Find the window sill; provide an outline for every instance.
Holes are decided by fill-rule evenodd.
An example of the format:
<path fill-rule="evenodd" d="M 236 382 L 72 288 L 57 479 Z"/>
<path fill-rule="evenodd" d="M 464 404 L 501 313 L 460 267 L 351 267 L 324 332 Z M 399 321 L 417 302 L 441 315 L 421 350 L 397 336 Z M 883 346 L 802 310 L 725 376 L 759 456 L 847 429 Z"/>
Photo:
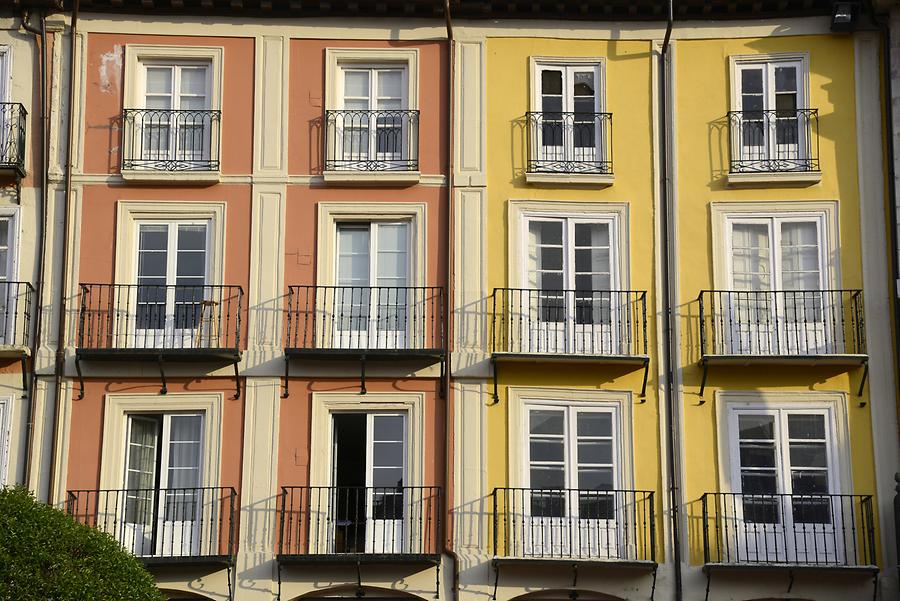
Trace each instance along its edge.
<path fill-rule="evenodd" d="M 420 182 L 421 176 L 420 171 L 366 171 L 344 170 L 331 170 L 323 172 L 323 178 L 326 183 L 366 185 L 370 186 L 391 185 L 413 185 Z"/>
<path fill-rule="evenodd" d="M 755 172 L 751 173 L 741 172 L 727 174 L 727 182 L 729 186 L 738 187 L 775 187 L 779 186 L 802 187 L 811 186 L 820 182 L 822 175 L 821 171 L 789 171 L 785 172 Z"/>
<path fill-rule="evenodd" d="M 526 183 L 539 185 L 544 184 L 581 186 L 602 188 L 611 186 L 614 181 L 614 174 L 576 173 L 568 173 L 526 172 L 525 177 Z"/>
<path fill-rule="evenodd" d="M 199 185 L 208 185 L 220 182 L 220 173 L 218 170 L 214 171 L 189 170 L 183 171 L 163 171 L 144 169 L 122 169 L 121 172 L 122 179 L 128 182 L 142 182 L 162 184 Z"/>

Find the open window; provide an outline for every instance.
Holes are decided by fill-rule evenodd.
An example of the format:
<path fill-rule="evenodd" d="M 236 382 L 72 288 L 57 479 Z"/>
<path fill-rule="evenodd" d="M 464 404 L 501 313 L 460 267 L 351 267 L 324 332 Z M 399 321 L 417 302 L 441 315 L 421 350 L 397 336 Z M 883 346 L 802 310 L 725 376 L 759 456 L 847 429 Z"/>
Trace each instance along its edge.
<path fill-rule="evenodd" d="M 200 556 L 202 524 L 209 521 L 202 516 L 213 501 L 210 490 L 202 488 L 201 472 L 204 429 L 204 413 L 128 414 L 126 464 L 124 473 L 125 489 L 121 501 L 121 528 L 117 535 L 126 549 L 138 556 Z"/>
<path fill-rule="evenodd" d="M 407 464 L 408 428 L 406 412 L 339 412 L 332 415 L 332 487 L 329 492 L 333 497 L 327 505 L 333 513 L 327 523 L 333 524 L 328 547 L 328 553 L 400 554 L 415 548 L 414 538 L 419 535 L 412 526 L 410 520 L 421 520 L 421 499 L 414 499 L 415 493 L 408 487 Z"/>

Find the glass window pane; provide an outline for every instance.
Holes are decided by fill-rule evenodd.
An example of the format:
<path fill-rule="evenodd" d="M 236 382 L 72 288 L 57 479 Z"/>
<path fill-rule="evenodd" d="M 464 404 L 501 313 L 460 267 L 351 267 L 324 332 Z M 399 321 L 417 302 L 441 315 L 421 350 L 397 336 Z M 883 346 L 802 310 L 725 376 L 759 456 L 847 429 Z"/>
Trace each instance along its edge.
<path fill-rule="evenodd" d="M 379 251 L 406 251 L 408 247 L 408 224 L 380 224 L 378 227 L 378 241 Z"/>
<path fill-rule="evenodd" d="M 404 440 L 405 428 L 404 429 L 405 420 L 402 415 L 373 415 L 374 440 L 379 441 L 400 441 Z"/>
<path fill-rule="evenodd" d="M 403 487 L 403 469 L 399 467 L 382 467 L 374 466 L 372 472 L 372 485 L 376 487 Z"/>
<path fill-rule="evenodd" d="M 173 415 L 171 418 L 171 428 L 170 439 L 175 442 L 182 441 L 192 442 L 200 440 L 202 428 L 202 417 L 199 415 Z"/>
<path fill-rule="evenodd" d="M 588 436 L 612 436 L 612 414 L 607 412 L 593 412 L 583 411 L 578 413 L 577 418 L 577 433 L 579 437 Z"/>
<path fill-rule="evenodd" d="M 552 440 L 542 440 L 533 438 L 530 443 L 530 460 L 533 462 L 560 462 L 564 461 L 564 442 L 562 439 Z"/>
<path fill-rule="evenodd" d="M 172 93 L 172 67 L 154 66 L 156 67 L 147 67 L 146 72 L 146 90 L 148 94 L 161 94 L 163 95 Z"/>
<path fill-rule="evenodd" d="M 742 442 L 739 449 L 740 453 L 740 463 L 741 467 L 775 467 L 776 463 L 776 456 L 775 443 L 754 443 Z"/>
<path fill-rule="evenodd" d="M 398 70 L 383 70 L 379 72 L 377 84 L 378 90 L 378 96 L 383 97 L 399 98 L 402 97 L 402 71 Z"/>
<path fill-rule="evenodd" d="M 742 93 L 757 93 L 761 94 L 763 92 L 762 83 L 762 68 L 745 68 L 741 70 L 741 89 Z"/>
<path fill-rule="evenodd" d="M 578 488 L 581 490 L 612 490 L 614 482 L 613 473 L 611 468 L 578 468 Z"/>
<path fill-rule="evenodd" d="M 574 225 L 575 243 L 576 247 L 593 246 L 609 246 L 610 242 L 609 237 L 609 223 L 577 223 Z"/>
<path fill-rule="evenodd" d="M 529 222 L 529 231 L 533 243 L 539 245 L 562 245 L 563 221 L 540 221 L 534 220 Z"/>
<path fill-rule="evenodd" d="M 344 71 L 344 90 L 345 96 L 360 97 L 369 97 L 369 72 L 361 70 L 355 71 Z"/>
<path fill-rule="evenodd" d="M 541 71 L 541 88 L 542 94 L 562 95 L 562 70 L 557 70 L 545 69 Z"/>
<path fill-rule="evenodd" d="M 177 246 L 179 250 L 206 250 L 206 225 L 180 225 L 178 229 L 178 239 Z"/>
<path fill-rule="evenodd" d="M 790 66 L 775 66 L 775 88 L 777 92 L 790 91 L 797 91 L 797 71 L 796 67 Z"/>
<path fill-rule="evenodd" d="M 564 435 L 564 414 L 562 411 L 548 410 L 532 410 L 530 413 L 530 434 L 545 434 Z"/>
<path fill-rule="evenodd" d="M 774 438 L 774 416 L 770 415 L 758 415 L 746 414 L 738 417 L 740 437 L 743 440 L 753 439 L 758 440 L 769 440 Z"/>
<path fill-rule="evenodd" d="M 788 434 L 790 439 L 825 439 L 825 418 L 823 415 L 809 414 L 790 414 L 788 417 Z"/>
<path fill-rule="evenodd" d="M 140 226 L 139 245 L 139 250 L 166 250 L 168 243 L 168 226 L 164 224 L 144 224 Z"/>
<path fill-rule="evenodd" d="M 790 460 L 792 466 L 815 467 L 827 467 L 827 451 L 825 442 L 817 443 L 800 443 L 792 442 L 790 445 Z"/>
<path fill-rule="evenodd" d="M 207 69 L 204 67 L 183 67 L 181 70 L 181 94 L 187 94 L 195 96 L 206 96 L 207 74 Z"/>
<path fill-rule="evenodd" d="M 577 458 L 579 463 L 592 463 L 607 464 L 612 463 L 612 441 L 595 441 L 590 442 L 578 442 L 578 456 Z"/>
<path fill-rule="evenodd" d="M 573 94 L 576 96 L 594 96 L 595 92 L 594 71 L 584 71 L 582 72 L 575 72 L 573 80 Z"/>
<path fill-rule="evenodd" d="M 561 489 L 565 488 L 565 472 L 562 466 L 531 466 L 530 471 L 530 489 Z"/>
<path fill-rule="evenodd" d="M 377 467 L 403 467 L 403 448 L 404 446 L 402 442 L 376 442 L 373 443 L 373 465 Z"/>
<path fill-rule="evenodd" d="M 741 472 L 741 490 L 744 495 L 757 494 L 775 494 L 778 492 L 777 485 L 777 478 L 775 472 L 767 472 L 760 471 L 756 472 Z"/>

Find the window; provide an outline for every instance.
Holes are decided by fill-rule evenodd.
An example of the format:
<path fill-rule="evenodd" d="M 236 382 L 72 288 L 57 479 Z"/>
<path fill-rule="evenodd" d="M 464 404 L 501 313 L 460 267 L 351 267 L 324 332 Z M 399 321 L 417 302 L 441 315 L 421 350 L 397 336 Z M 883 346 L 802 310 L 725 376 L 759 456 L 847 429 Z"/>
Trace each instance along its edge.
<path fill-rule="evenodd" d="M 526 218 L 527 227 L 524 271 L 527 299 L 511 299 L 515 311 L 526 311 L 530 335 L 529 348 L 539 352 L 601 354 L 622 353 L 616 320 L 627 300 L 619 291 L 618 256 L 616 226 L 614 218 L 598 219 L 567 217 L 533 216 Z"/>
<path fill-rule="evenodd" d="M 204 496 L 201 473 L 204 426 L 204 413 L 167 413 L 163 414 L 132 414 L 128 416 L 126 451 L 123 530 L 120 534 L 122 543 L 135 555 L 195 556 L 199 554 Z"/>
<path fill-rule="evenodd" d="M 535 86 L 533 103 L 534 109 L 528 116 L 531 144 L 529 160 L 529 171 L 611 173 L 611 166 L 608 162 L 608 150 L 604 137 L 608 116 L 602 114 L 601 63 L 597 61 L 570 64 L 536 61 L 533 68 Z"/>
<path fill-rule="evenodd" d="M 838 492 L 833 420 L 831 410 L 776 407 L 731 407 L 728 416 L 732 488 L 741 498 L 734 507 L 723 510 L 737 522 L 733 527 L 742 535 L 730 543 L 741 547 L 736 555 L 755 561 L 785 561 L 807 563 L 834 563 L 842 556 L 844 531 L 840 522 L 846 514 L 840 499 L 828 496 Z"/>
<path fill-rule="evenodd" d="M 327 103 L 325 141 L 325 171 L 361 171 L 366 172 L 418 170 L 417 50 L 383 49 L 326 49 Z"/>
<path fill-rule="evenodd" d="M 126 45 L 126 66 L 125 109 L 123 117 L 123 151 L 122 162 L 123 176 L 150 177 L 126 173 L 134 170 L 171 172 L 214 171 L 219 170 L 219 136 L 222 48 Z"/>
<path fill-rule="evenodd" d="M 8 472 L 10 437 L 10 426 L 11 398 L 4 397 L 0 399 L 0 487 L 6 486 L 10 481 Z"/>
<path fill-rule="evenodd" d="M 406 346 L 412 319 L 410 301 L 416 305 L 415 292 L 410 290 L 410 224 L 406 222 L 356 222 L 337 224 L 336 304 L 339 308 L 339 317 L 335 321 L 338 348 L 376 348 L 381 349 L 402 348 Z"/>
<path fill-rule="evenodd" d="M 810 125 L 816 113 L 807 107 L 807 68 L 805 58 L 797 56 L 780 59 L 735 59 L 733 73 L 735 80 L 735 111 L 731 118 L 735 144 L 732 171 L 777 171 L 808 170 L 813 169 Z"/>
<path fill-rule="evenodd" d="M 10 47 L 8 46 L 0 45 L 0 103 L 10 102 L 9 92 L 11 75 L 10 62 Z"/>
<path fill-rule="evenodd" d="M 846 318 L 849 307 L 847 298 L 840 292 L 829 290 L 824 247 L 825 225 L 822 216 L 795 214 L 780 215 L 748 215 L 729 219 L 726 224 L 728 284 L 729 290 L 721 300 L 727 313 L 726 321 L 732 326 L 725 333 L 731 347 L 731 354 L 776 354 L 845 353 L 844 331 L 840 326 Z"/>
<path fill-rule="evenodd" d="M 202 331 L 203 324 L 216 322 L 214 313 L 216 301 L 208 284 L 209 260 L 209 222 L 205 220 L 187 221 L 147 221 L 137 223 L 137 259 L 135 312 L 133 332 L 133 346 L 149 348 L 190 348 L 208 340 L 212 333 Z"/>
<path fill-rule="evenodd" d="M 402 412 L 370 412 L 364 413 L 333 413 L 332 422 L 333 434 L 332 479 L 335 498 L 326 505 L 334 508 L 331 520 L 335 525 L 329 553 L 401 553 L 411 537 L 406 530 L 410 502 L 406 472 L 407 440 L 406 414 Z M 314 500 L 321 510 L 326 506 L 322 499 Z"/>
<path fill-rule="evenodd" d="M 526 448 L 526 486 L 530 493 L 530 503 L 524 507 L 529 525 L 525 532 L 530 539 L 525 545 L 525 554 L 567 556 L 617 556 L 618 536 L 615 522 L 617 499 L 614 491 L 621 486 L 617 411 L 611 407 L 598 408 L 592 407 L 531 404 L 526 407 L 527 433 Z"/>

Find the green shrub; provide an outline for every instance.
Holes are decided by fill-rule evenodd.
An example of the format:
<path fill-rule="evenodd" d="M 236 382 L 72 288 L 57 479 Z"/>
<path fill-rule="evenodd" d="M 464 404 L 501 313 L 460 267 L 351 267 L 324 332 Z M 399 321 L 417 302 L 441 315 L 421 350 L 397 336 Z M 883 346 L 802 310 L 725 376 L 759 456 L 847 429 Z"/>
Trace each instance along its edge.
<path fill-rule="evenodd" d="M 164 597 L 155 586 L 153 578 L 135 557 L 126 552 L 114 538 L 107 534 L 79 523 L 66 513 L 39 502 L 24 488 L 0 488 L 0 601 L 163 601 Z"/>

